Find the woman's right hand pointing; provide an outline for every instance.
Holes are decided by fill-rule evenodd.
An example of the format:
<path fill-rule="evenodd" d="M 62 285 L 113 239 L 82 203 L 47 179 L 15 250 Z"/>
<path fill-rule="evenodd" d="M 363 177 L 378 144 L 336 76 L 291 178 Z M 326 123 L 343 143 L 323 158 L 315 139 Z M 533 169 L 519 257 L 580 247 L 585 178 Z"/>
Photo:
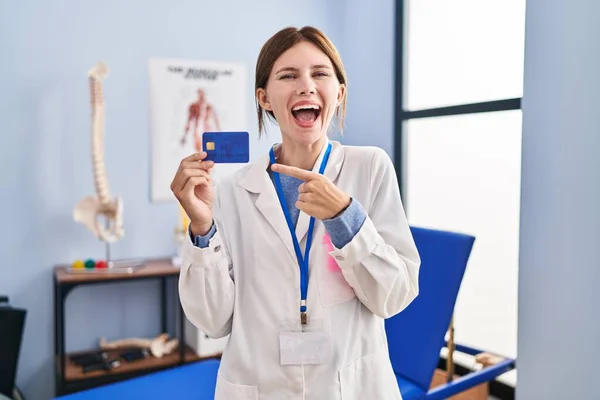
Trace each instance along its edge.
<path fill-rule="evenodd" d="M 212 210 L 214 195 L 210 174 L 210 170 L 214 165 L 214 161 L 203 161 L 208 155 L 204 152 L 193 154 L 183 159 L 170 186 L 170 188 L 190 219 L 191 223 L 190 227 L 193 235 L 204 235 L 208 233 L 213 223 L 213 217 Z"/>

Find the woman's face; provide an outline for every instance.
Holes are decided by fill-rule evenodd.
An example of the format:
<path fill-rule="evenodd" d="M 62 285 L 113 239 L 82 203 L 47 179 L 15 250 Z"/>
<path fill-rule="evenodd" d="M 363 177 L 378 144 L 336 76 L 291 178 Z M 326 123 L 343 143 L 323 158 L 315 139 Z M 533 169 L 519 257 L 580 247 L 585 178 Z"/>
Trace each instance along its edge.
<path fill-rule="evenodd" d="M 303 41 L 289 49 L 280 56 L 275 63 L 265 89 L 258 89 L 257 94 L 260 105 L 266 110 L 273 112 L 283 134 L 300 143 L 311 144 L 327 134 L 327 129 L 336 109 L 343 100 L 345 87 L 339 83 L 332 64 L 328 56 L 312 43 Z"/>

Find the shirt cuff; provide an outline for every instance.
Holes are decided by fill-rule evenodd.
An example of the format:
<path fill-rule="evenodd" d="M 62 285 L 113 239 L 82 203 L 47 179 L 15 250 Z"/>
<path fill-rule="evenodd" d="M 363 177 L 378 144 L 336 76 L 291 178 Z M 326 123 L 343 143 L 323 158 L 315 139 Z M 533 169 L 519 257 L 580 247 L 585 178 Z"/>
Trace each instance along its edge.
<path fill-rule="evenodd" d="M 356 199 L 351 199 L 351 203 L 349 205 L 344 211 L 334 218 L 323 221 L 325 227 L 331 238 L 332 243 L 336 248 L 341 249 L 349 243 L 360 230 L 366 218 L 366 214 L 361 204 Z"/>
<path fill-rule="evenodd" d="M 188 229 L 189 235 L 191 240 L 194 245 L 195 246 L 201 248 L 207 248 L 209 245 L 210 239 L 213 237 L 216 232 L 216 226 L 213 220 L 213 223 L 209 231 L 206 235 L 201 235 L 193 236 L 192 232 L 191 231 L 191 223 Z"/>

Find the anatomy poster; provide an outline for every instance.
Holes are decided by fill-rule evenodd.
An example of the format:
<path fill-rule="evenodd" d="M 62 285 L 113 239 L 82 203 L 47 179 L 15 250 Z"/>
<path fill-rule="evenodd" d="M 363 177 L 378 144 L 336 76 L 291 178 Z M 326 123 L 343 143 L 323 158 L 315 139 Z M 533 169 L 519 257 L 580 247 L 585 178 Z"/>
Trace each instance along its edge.
<path fill-rule="evenodd" d="M 150 92 L 150 117 L 152 146 L 151 179 L 151 201 L 156 202 L 175 200 L 169 186 L 182 158 L 202 150 L 202 133 L 207 132 L 230 131 L 247 131 L 246 110 L 246 72 L 243 64 L 222 62 L 169 59 L 150 59 L 149 64 Z M 217 164 L 211 174 L 217 180 L 243 166 L 242 164 Z"/>

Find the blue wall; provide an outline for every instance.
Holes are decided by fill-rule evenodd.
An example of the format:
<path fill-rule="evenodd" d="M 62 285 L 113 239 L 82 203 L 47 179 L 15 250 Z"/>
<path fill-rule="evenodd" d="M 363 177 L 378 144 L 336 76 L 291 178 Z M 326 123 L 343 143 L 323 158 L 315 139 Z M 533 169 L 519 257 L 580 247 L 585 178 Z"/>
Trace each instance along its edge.
<path fill-rule="evenodd" d="M 340 28 L 341 37 L 337 40 L 349 77 L 349 87 L 347 117 L 347 127 L 343 141 L 348 144 L 363 145 L 373 145 L 383 148 L 393 157 L 394 117 L 394 72 L 395 2 L 391 0 L 366 1 L 362 0 L 345 0 L 343 9 L 339 9 L 340 17 L 342 21 Z"/>
<path fill-rule="evenodd" d="M 286 25 L 316 25 L 330 35 L 339 47 L 350 75 L 349 104 L 345 142 L 378 145 L 391 152 L 393 121 L 393 1 L 387 0 L 377 7 L 358 0 L 308 0 L 298 4 L 278 0 L 244 1 L 127 1 L 109 0 L 101 2 L 55 0 L 51 2 L 38 1 L 0 2 L 0 115 L 2 138 L 0 149 L 1 204 L 4 218 L 0 238 L 0 293 L 8 293 L 13 304 L 29 310 L 17 382 L 29 399 L 49 398 L 53 393 L 52 266 L 84 257 L 103 258 L 104 248 L 83 226 L 72 221 L 72 209 L 81 198 L 94 193 L 90 161 L 90 118 L 87 70 L 101 59 L 112 69 L 105 83 L 106 115 L 105 151 L 111 192 L 124 197 L 126 236 L 112 248 L 114 258 L 170 256 L 175 251 L 172 234 L 178 216 L 175 203 L 154 205 L 149 202 L 149 135 L 147 58 L 168 57 L 245 62 L 248 68 L 248 130 L 256 132 L 256 119 L 253 114 L 253 71 L 258 50 L 269 36 Z M 98 337 L 114 338 L 155 335 L 159 330 L 157 283 L 141 283 L 122 287 L 116 285 L 78 289 L 69 296 L 67 307 L 67 351 L 86 349 L 97 344 Z M 367 60 L 361 55 L 368 48 L 372 56 Z"/>
<path fill-rule="evenodd" d="M 518 339 L 518 370 L 517 399 L 598 399 L 597 361 L 600 357 L 600 320 L 598 316 L 598 285 L 600 278 L 600 120 L 597 113 L 600 102 L 600 55 L 598 48 L 600 3 L 596 0 L 574 0 L 567 2 L 539 0 L 528 0 L 526 12 L 526 41 L 523 110 L 522 183 Z"/>

